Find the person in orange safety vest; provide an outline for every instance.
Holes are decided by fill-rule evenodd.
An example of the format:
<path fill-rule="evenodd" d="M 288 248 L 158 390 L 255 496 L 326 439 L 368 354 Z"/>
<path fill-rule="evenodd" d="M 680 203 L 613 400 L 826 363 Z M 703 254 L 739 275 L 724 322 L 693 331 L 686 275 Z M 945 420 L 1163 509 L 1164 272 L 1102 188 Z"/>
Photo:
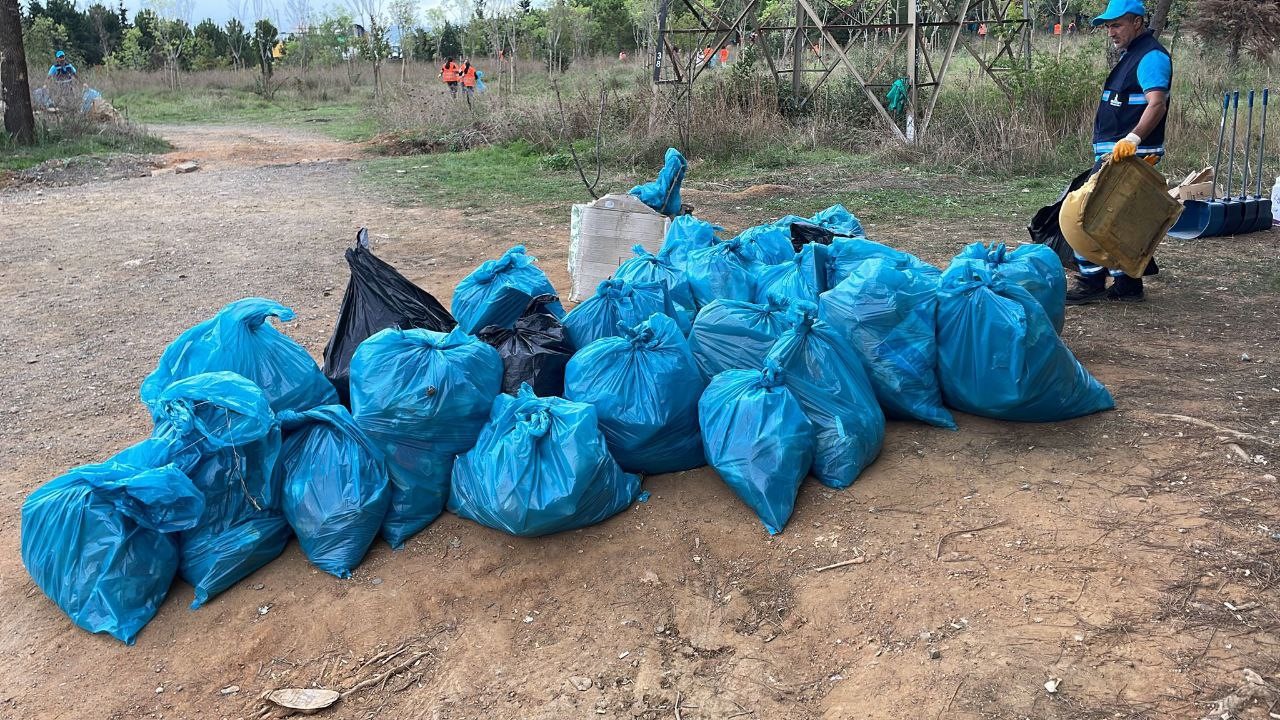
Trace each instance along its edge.
<path fill-rule="evenodd" d="M 460 78 L 459 66 L 454 61 L 452 57 L 449 57 L 441 68 L 439 75 L 448 87 L 452 96 L 456 97 Z"/>
<path fill-rule="evenodd" d="M 464 96 L 470 108 L 471 103 L 471 98 L 475 91 L 477 75 L 476 74 L 476 68 L 471 64 L 469 60 L 466 60 L 463 67 L 460 72 L 461 84 L 462 82 Z"/>

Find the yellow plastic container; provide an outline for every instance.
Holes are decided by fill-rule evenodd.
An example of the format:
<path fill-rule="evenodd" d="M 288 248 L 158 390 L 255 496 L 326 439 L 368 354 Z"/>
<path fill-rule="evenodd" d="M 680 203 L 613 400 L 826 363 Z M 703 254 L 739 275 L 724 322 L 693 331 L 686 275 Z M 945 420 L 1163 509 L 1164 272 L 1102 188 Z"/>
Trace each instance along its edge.
<path fill-rule="evenodd" d="M 1080 188 L 1067 196 L 1062 205 L 1059 220 L 1063 235 L 1072 248 L 1085 258 L 1101 266 L 1120 269 L 1131 276 L 1140 277 L 1161 241 L 1182 212 L 1182 205 L 1170 196 L 1163 176 L 1143 160 L 1129 158 L 1118 162 L 1107 160 L 1099 171 Z"/>

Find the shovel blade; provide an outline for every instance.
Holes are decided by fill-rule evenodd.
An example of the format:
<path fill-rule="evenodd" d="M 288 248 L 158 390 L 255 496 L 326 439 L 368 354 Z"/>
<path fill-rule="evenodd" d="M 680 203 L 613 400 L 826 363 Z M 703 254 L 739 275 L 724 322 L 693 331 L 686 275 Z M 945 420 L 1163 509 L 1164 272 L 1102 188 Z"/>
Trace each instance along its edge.
<path fill-rule="evenodd" d="M 1204 236 L 1210 224 L 1213 206 L 1219 204 L 1188 200 L 1184 202 L 1183 212 L 1173 226 L 1167 231 L 1168 236 L 1179 239 L 1192 239 Z"/>

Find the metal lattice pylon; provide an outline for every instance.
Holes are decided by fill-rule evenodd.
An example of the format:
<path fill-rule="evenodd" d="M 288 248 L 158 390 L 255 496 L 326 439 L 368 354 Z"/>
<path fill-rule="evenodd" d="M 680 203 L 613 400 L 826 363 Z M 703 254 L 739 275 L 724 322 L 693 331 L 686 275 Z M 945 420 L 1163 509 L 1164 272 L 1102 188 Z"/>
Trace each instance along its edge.
<path fill-rule="evenodd" d="M 671 95 L 673 106 L 688 97 L 687 90 L 712 63 L 715 52 L 730 41 L 754 43 L 778 83 L 791 86 L 791 105 L 801 109 L 811 102 L 827 80 L 842 69 L 855 81 L 889 133 L 906 144 L 927 132 L 939 95 L 960 46 L 1003 93 L 1012 94 L 1003 73 L 1030 60 L 1030 24 L 1027 18 L 1027 0 L 860 0 L 843 6 L 835 0 L 794 0 L 793 16 L 782 24 L 756 23 L 755 14 L 763 0 L 724 0 L 714 9 L 698 0 L 660 0 L 653 72 L 653 84 L 684 86 Z M 897 74 L 908 82 L 908 96 L 900 119 L 885 107 L 880 94 L 894 83 L 887 73 Z M 690 27 L 668 27 L 672 8 L 687 10 L 694 22 Z M 678 50 L 691 37 L 695 48 L 711 47 L 712 53 L 698 62 L 693 49 Z M 876 47 L 862 54 L 869 63 L 858 63 L 849 55 L 860 42 L 867 48 Z"/>

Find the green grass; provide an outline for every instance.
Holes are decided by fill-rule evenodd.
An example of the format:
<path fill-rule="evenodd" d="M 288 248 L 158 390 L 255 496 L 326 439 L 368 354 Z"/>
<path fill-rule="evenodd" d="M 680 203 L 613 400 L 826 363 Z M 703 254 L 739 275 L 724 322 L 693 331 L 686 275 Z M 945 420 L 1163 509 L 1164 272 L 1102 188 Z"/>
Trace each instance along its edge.
<path fill-rule="evenodd" d="M 732 162 L 694 164 L 686 181 L 686 187 L 730 193 L 764 183 L 791 187 L 770 197 L 753 197 L 745 203 L 767 215 L 808 214 L 839 202 L 866 220 L 913 218 L 960 220 L 1002 217 L 1029 217 L 1036 209 L 1055 200 L 1068 178 L 978 179 L 930 173 L 878 164 L 874 158 L 825 150 L 754 153 Z M 362 177 L 400 203 L 483 211 L 513 205 L 540 206 L 558 212 L 566 202 L 582 202 L 588 198 L 575 169 L 560 153 L 544 154 L 524 143 L 458 152 L 376 159 L 364 163 Z M 606 190 L 620 193 L 648 177 L 622 173 L 605 175 Z"/>
<path fill-rule="evenodd" d="M 37 144 L 30 146 L 16 146 L 5 140 L 0 140 L 0 171 L 18 171 L 32 167 L 48 160 L 113 153 L 155 153 L 167 151 L 171 146 L 162 138 L 136 131 L 73 135 L 61 133 L 57 128 L 41 128 L 37 134 Z"/>
<path fill-rule="evenodd" d="M 361 177 L 388 192 L 389 197 L 402 204 L 439 206 L 476 210 L 492 209 L 513 204 L 545 205 L 584 201 L 588 196 L 575 170 L 547 170 L 543 155 L 522 142 L 460 152 L 374 159 L 364 164 Z"/>
<path fill-rule="evenodd" d="M 370 114 L 365 98 L 351 97 L 340 100 L 314 100 L 281 93 L 271 102 L 254 93 L 238 89 L 206 89 L 195 92 L 183 90 L 154 89 L 121 93 L 113 98 L 113 105 L 132 121 L 144 123 L 256 123 L 267 125 L 311 127 L 335 139 L 357 142 L 373 138 L 380 130 L 376 119 Z"/>

